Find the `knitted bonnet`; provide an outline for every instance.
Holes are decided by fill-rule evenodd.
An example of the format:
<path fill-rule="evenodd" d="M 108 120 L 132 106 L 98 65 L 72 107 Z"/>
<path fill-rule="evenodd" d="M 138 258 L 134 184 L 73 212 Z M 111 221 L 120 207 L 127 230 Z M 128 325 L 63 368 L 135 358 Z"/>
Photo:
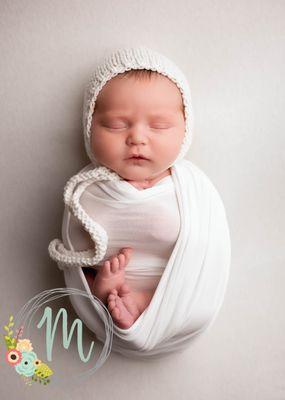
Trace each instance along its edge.
<path fill-rule="evenodd" d="M 104 60 L 95 70 L 91 77 L 84 94 L 83 117 L 83 125 L 84 141 L 87 154 L 94 166 L 100 166 L 93 153 L 91 147 L 91 131 L 92 117 L 94 110 L 97 96 L 104 85 L 111 79 L 120 73 L 133 69 L 145 69 L 155 71 L 166 76 L 174 82 L 180 90 L 183 99 L 185 118 L 185 133 L 181 148 L 177 158 L 174 162 L 178 161 L 184 157 L 188 150 L 192 141 L 193 115 L 191 105 L 191 98 L 190 89 L 186 78 L 182 71 L 169 59 L 165 56 L 145 46 L 140 46 L 136 47 L 130 47 L 119 49 L 108 56 Z"/>

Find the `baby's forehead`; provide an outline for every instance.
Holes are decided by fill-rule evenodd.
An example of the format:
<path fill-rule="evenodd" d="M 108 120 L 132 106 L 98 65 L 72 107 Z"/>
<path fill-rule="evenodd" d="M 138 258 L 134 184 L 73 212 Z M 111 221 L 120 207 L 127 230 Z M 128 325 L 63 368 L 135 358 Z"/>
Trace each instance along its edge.
<path fill-rule="evenodd" d="M 150 109 L 157 113 L 173 112 L 183 110 L 183 99 L 180 90 L 176 84 L 167 77 L 166 77 L 158 73 L 147 79 L 136 79 L 135 77 L 123 76 L 117 75 L 106 83 L 98 94 L 95 105 L 96 111 L 106 114 L 128 107 L 131 103 L 134 108 L 139 103 L 149 104 Z"/>

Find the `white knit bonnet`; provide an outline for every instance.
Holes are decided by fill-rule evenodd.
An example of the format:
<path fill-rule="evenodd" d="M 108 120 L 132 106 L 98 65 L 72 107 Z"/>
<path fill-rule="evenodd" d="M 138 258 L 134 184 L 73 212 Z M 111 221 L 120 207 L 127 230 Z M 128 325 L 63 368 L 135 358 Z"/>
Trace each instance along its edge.
<path fill-rule="evenodd" d="M 120 73 L 133 69 L 145 69 L 155 71 L 164 75 L 171 79 L 177 86 L 180 90 L 183 99 L 185 118 L 185 136 L 178 156 L 173 163 L 183 158 L 187 152 L 192 142 L 193 116 L 191 105 L 191 98 L 190 89 L 186 78 L 182 71 L 169 59 L 165 56 L 145 46 L 138 46 L 119 49 L 108 56 L 104 60 L 94 71 L 85 90 L 84 96 L 83 117 L 83 126 L 84 140 L 86 151 L 90 159 L 94 166 L 100 166 L 93 153 L 91 147 L 91 132 L 92 116 L 94 111 L 96 99 L 103 86 L 111 79 Z"/>
<path fill-rule="evenodd" d="M 64 191 L 64 202 L 74 217 L 81 222 L 83 227 L 90 235 L 94 243 L 94 248 L 82 251 L 76 251 L 65 248 L 63 242 L 57 238 L 49 243 L 49 253 L 52 259 L 58 262 L 59 268 L 72 267 L 93 266 L 100 262 L 105 255 L 108 243 L 108 235 L 104 228 L 91 218 L 82 207 L 80 203 L 80 197 L 86 188 L 94 181 L 109 180 L 121 180 L 122 178 L 114 171 L 100 164 L 96 159 L 91 148 L 91 131 L 92 117 L 94 110 L 96 99 L 100 91 L 107 81 L 119 74 L 132 69 L 145 69 L 155 71 L 164 75 L 171 79 L 181 91 L 184 106 L 185 122 L 185 133 L 180 152 L 172 165 L 183 158 L 188 150 L 192 140 L 193 115 L 191 107 L 191 100 L 190 91 L 187 80 L 184 75 L 176 65 L 166 57 L 144 46 L 125 48 L 117 50 L 104 60 L 95 70 L 86 88 L 84 96 L 83 123 L 85 147 L 94 168 L 87 171 L 81 171 L 70 179 L 65 186 Z"/>

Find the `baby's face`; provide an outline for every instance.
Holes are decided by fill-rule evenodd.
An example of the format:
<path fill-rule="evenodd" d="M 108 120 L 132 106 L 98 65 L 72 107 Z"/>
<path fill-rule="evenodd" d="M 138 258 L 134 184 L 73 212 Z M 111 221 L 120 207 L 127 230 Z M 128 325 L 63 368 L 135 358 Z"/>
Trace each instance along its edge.
<path fill-rule="evenodd" d="M 91 146 L 96 159 L 103 165 L 113 170 L 123 178 L 127 180 L 141 181 L 158 177 L 169 168 L 179 154 L 185 131 L 185 123 L 181 93 L 176 84 L 161 74 L 151 77 L 151 80 L 137 80 L 132 77 L 118 75 L 107 82 L 98 95 L 92 120 L 91 133 Z M 135 153 L 142 154 L 147 160 L 128 159 Z"/>

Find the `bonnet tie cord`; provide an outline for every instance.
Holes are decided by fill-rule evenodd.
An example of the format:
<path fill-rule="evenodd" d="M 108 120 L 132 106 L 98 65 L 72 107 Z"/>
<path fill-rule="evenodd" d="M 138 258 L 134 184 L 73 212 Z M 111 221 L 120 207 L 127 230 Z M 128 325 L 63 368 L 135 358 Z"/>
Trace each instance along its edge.
<path fill-rule="evenodd" d="M 82 224 L 84 228 L 90 235 L 94 243 L 94 249 L 90 249 L 83 251 L 76 251 L 65 249 L 63 242 L 59 239 L 55 239 L 51 241 L 48 247 L 48 251 L 51 258 L 59 264 L 59 268 L 68 267 L 94 266 L 103 259 L 107 249 L 108 239 L 108 235 L 102 226 L 91 219 L 81 206 L 79 200 L 86 187 L 93 183 L 93 182 L 105 180 L 113 180 L 111 181 L 121 180 L 120 176 L 106 167 L 100 166 L 88 171 L 79 173 L 70 178 L 64 188 L 64 202 L 68 207 L 73 216 L 77 218 Z"/>

